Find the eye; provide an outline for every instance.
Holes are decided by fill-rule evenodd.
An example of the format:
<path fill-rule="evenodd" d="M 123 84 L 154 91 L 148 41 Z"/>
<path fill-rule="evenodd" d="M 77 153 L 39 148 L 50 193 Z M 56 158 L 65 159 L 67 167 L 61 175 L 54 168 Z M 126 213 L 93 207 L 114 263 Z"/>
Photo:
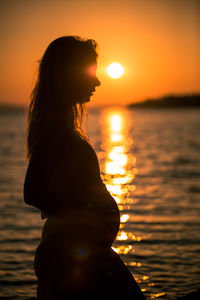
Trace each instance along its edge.
<path fill-rule="evenodd" d="M 97 67 L 94 63 L 94 65 L 91 65 L 87 70 L 87 74 L 91 77 L 96 77 L 96 73 Z"/>

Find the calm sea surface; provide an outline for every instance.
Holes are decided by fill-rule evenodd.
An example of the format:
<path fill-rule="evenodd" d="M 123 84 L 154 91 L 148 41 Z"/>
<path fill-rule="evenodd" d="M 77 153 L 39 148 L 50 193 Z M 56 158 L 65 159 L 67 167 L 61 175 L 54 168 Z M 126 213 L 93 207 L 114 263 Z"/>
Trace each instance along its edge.
<path fill-rule="evenodd" d="M 131 271 L 148 299 L 158 298 L 173 299 L 200 288 L 200 110 L 133 110 L 113 108 L 114 109 L 96 110 L 90 111 L 86 127 L 89 135 L 97 153 L 100 163 L 102 178 L 119 205 L 121 216 L 121 227 L 116 241 L 113 245 L 114 250 L 119 254 Z M 40 240 L 41 232 L 44 221 L 41 220 L 39 211 L 24 204 L 22 191 L 26 167 L 24 144 L 26 123 L 24 113 L 0 113 L 0 299 L 25 299 L 36 295 L 36 279 L 33 269 L 33 261 L 35 249 Z"/>

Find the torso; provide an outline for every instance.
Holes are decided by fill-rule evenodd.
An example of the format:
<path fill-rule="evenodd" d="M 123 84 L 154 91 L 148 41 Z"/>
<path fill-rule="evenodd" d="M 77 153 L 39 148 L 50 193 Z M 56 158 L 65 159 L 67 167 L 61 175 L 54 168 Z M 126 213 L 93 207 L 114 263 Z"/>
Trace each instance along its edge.
<path fill-rule="evenodd" d="M 96 154 L 91 145 L 76 135 L 67 151 L 63 157 L 56 157 L 56 153 L 52 153 L 56 159 L 51 162 L 52 156 L 42 157 L 42 151 L 40 151 L 38 157 L 33 157 L 29 164 L 24 187 L 25 202 L 39 208 L 48 218 L 44 228 L 43 235 L 49 234 L 62 227 L 69 236 L 70 232 L 76 233 L 84 236 L 92 241 L 110 246 L 116 237 L 120 225 L 119 211 L 116 203 L 114 199 L 107 190 L 101 179 L 98 161 Z"/>

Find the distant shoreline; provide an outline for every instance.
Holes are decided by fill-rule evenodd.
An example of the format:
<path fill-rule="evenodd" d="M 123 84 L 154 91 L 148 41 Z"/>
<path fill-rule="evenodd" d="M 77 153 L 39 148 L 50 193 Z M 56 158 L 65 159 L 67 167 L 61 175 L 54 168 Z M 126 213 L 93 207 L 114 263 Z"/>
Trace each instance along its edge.
<path fill-rule="evenodd" d="M 26 106 L 19 105 L 3 104 L 0 103 L 0 113 L 4 112 L 2 113 L 10 112 L 8 113 L 13 112 L 26 112 L 26 108 L 27 110 Z"/>
<path fill-rule="evenodd" d="M 128 107 L 131 108 L 200 108 L 200 94 L 193 94 L 189 95 L 170 95 L 159 98 L 154 98 L 148 99 L 142 102 L 138 102 L 129 104 Z"/>
<path fill-rule="evenodd" d="M 170 108 L 176 109 L 177 108 L 200 108 L 200 94 L 191 94 L 187 95 L 169 95 L 158 98 L 152 98 L 139 102 L 131 103 L 123 106 L 115 104 L 111 105 L 100 106 L 96 106 L 88 107 L 88 110 L 95 110 L 118 106 L 120 107 L 137 108 L 141 108 L 154 109 L 161 108 L 165 109 Z M 15 105 L 3 103 L 0 103 L 0 113 L 11 112 L 22 112 L 26 113 L 28 108 L 27 106 L 19 105 Z"/>

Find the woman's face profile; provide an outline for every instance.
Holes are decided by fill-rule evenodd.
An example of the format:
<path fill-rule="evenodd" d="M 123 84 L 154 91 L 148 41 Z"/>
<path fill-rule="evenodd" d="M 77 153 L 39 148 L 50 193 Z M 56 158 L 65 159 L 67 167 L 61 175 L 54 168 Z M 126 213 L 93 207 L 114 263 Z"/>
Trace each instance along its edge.
<path fill-rule="evenodd" d="M 97 68 L 97 63 L 95 60 L 95 62 L 85 67 L 82 73 L 82 74 L 79 85 L 78 83 L 77 86 L 77 98 L 78 102 L 82 103 L 85 102 L 89 102 L 91 97 L 95 91 L 95 88 L 101 84 L 96 74 Z"/>

